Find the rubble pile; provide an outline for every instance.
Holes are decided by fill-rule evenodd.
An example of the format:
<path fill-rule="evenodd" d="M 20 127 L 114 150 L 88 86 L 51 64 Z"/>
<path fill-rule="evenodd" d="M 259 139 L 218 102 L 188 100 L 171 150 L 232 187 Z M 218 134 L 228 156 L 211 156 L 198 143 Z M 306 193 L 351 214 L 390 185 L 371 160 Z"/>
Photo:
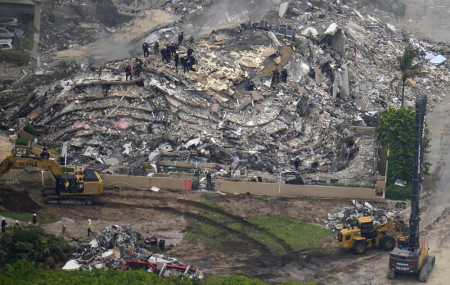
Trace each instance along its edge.
<path fill-rule="evenodd" d="M 402 210 L 386 210 L 381 208 L 377 208 L 372 205 L 368 202 L 364 202 L 355 200 L 352 200 L 352 206 L 336 209 L 333 214 L 328 214 L 328 220 L 324 221 L 327 228 L 333 231 L 338 231 L 344 228 L 353 226 L 358 224 L 357 223 L 356 219 L 360 217 L 372 217 L 374 221 L 374 225 L 380 224 L 383 225 L 387 224 L 388 218 L 405 227 L 406 225 L 401 218 L 404 216 Z"/>
<path fill-rule="evenodd" d="M 125 81 L 124 67 L 135 59 L 124 59 L 106 62 L 100 66 L 81 64 L 81 70 L 71 76 L 34 89 L 24 103 L 3 111 L 7 120 L 17 125 L 16 117 L 32 122 L 40 130 L 42 143 L 68 143 L 73 163 L 97 164 L 98 169 L 120 164 L 139 168 L 143 162 L 154 163 L 163 159 L 194 162 L 210 162 L 229 165 L 238 157 L 234 170 L 247 171 L 249 176 L 293 172 L 292 162 L 298 155 L 301 161 L 300 173 L 310 179 L 360 185 L 372 185 L 375 180 L 376 164 L 374 135 L 356 133 L 352 126 L 375 126 L 378 112 L 390 106 L 399 107 L 401 99 L 395 90 L 400 74 L 396 68 L 396 59 L 403 51 L 405 45 L 409 44 L 420 49 L 425 75 L 409 81 L 405 93 L 405 105 L 412 105 L 414 96 L 427 95 L 430 106 L 440 102 L 450 75 L 444 47 L 425 40 L 420 40 L 380 18 L 394 20 L 387 12 L 376 10 L 351 1 L 317 1 L 264 2 L 259 12 L 264 14 L 264 18 L 250 12 L 253 1 L 242 1 L 241 12 L 227 10 L 222 1 L 170 1 L 160 6 L 169 21 L 144 29 L 145 22 L 134 22 L 141 30 L 128 38 L 134 46 L 130 54 L 141 54 L 141 45 L 145 40 L 152 44 L 158 40 L 162 45 L 177 40 L 178 33 L 185 29 L 185 39 L 178 50 L 181 56 L 191 47 L 197 60 L 194 70 L 183 74 L 181 64 L 176 72 L 173 62 L 163 63 L 159 52 L 144 59 L 143 71 L 131 81 Z M 203 37 L 197 31 L 200 19 L 211 19 L 213 7 L 223 7 L 226 20 L 208 21 L 208 31 L 226 24 L 228 28 L 214 30 Z M 287 69 L 287 82 L 274 82 L 271 71 Z M 152 18 L 145 10 L 136 19 Z M 254 81 L 255 90 L 248 91 L 249 80 Z M 125 37 L 121 34 L 110 37 L 116 41 Z M 168 17 L 172 12 L 182 18 Z M 126 25 L 123 30 L 132 32 Z"/>
<path fill-rule="evenodd" d="M 151 249 L 156 250 L 157 246 L 150 246 L 146 241 L 140 240 L 138 234 L 130 228 L 125 226 L 114 225 L 110 228 L 106 228 L 80 252 L 73 254 L 73 259 L 69 260 L 63 268 L 63 270 L 77 270 L 85 268 L 121 269 L 119 270 L 132 269 L 132 264 L 137 263 L 141 261 L 151 263 L 155 265 L 155 272 L 165 277 L 172 275 L 186 275 L 192 277 L 203 277 L 201 271 L 197 270 L 186 270 L 177 259 L 170 257 L 165 257 L 160 254 L 154 254 Z M 151 272 L 151 268 L 147 270 Z"/>

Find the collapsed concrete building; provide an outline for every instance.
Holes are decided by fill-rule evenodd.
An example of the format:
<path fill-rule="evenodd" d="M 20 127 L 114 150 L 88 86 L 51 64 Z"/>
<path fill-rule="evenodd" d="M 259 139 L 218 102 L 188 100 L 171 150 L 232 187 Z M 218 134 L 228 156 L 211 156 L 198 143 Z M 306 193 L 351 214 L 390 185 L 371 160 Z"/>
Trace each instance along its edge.
<path fill-rule="evenodd" d="M 408 43 L 420 50 L 426 74 L 412 82 L 406 93 L 406 105 L 412 105 L 413 97 L 426 94 L 431 105 L 439 102 L 450 75 L 446 59 L 447 46 L 417 39 L 404 30 L 386 22 L 393 19 L 389 13 L 376 10 L 378 16 L 372 15 L 373 9 L 350 1 L 274 1 L 216 1 L 173 1 L 161 5 L 159 10 L 142 10 L 129 22 L 117 28 L 76 22 L 71 24 L 84 31 L 89 28 L 93 43 L 80 39 L 78 43 L 69 42 L 41 54 L 42 65 L 20 84 L 13 84 L 16 90 L 5 84 L 0 99 L 5 103 L 0 111 L 5 118 L 3 131 L 16 130 L 26 122 L 31 122 L 40 132 L 39 143 L 60 147 L 62 143 L 68 143 L 70 163 L 88 165 L 111 170 L 110 166 L 123 165 L 140 175 L 143 162 L 151 164 L 163 159 L 196 163 L 209 162 L 226 165 L 251 177 L 286 173 L 328 182 L 332 179 L 347 184 L 374 185 L 376 172 L 376 144 L 374 134 L 356 132 L 354 126 L 375 126 L 378 112 L 391 106 L 399 107 L 400 99 L 393 87 L 396 77 L 396 58 Z M 142 58 L 141 46 L 143 42 L 165 44 L 176 40 L 181 31 L 185 32 L 185 39 L 179 49 L 181 55 L 191 46 L 198 61 L 194 70 L 183 74 L 182 67 L 176 72 L 173 61 L 163 64 L 160 53 Z M 124 66 L 132 64 L 137 55 L 145 62 L 141 74 L 130 81 L 125 80 Z M 272 82 L 272 70 L 288 70 L 287 83 Z M 296 155 L 302 161 L 297 173 L 292 163 Z M 51 41 L 42 36 L 42 46 L 52 48 Z M 249 80 L 253 80 L 256 90 L 247 90 Z M 438 63 L 431 61 L 437 54 L 445 58 Z"/>

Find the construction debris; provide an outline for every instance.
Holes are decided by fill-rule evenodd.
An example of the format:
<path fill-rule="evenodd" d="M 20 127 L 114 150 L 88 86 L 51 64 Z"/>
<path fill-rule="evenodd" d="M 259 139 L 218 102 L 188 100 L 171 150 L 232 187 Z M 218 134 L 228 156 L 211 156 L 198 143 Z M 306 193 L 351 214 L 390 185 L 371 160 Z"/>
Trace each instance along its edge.
<path fill-rule="evenodd" d="M 146 163 L 158 165 L 158 161 L 173 160 L 197 165 L 204 162 L 221 165 L 226 169 L 239 170 L 242 178 L 290 173 L 295 170 L 292 161 L 298 155 L 302 163 L 298 171 L 308 181 L 326 181 L 337 180 L 341 183 L 355 185 L 373 185 L 377 174 L 375 151 L 376 145 L 373 134 L 359 134 L 356 127 L 376 126 L 379 111 L 400 105 L 401 95 L 395 87 L 400 74 L 395 65 L 396 59 L 408 44 L 418 49 L 425 73 L 411 81 L 405 88 L 405 106 L 413 105 L 413 97 L 427 95 L 430 107 L 441 101 L 450 77 L 446 56 L 447 46 L 419 39 L 399 27 L 392 25 L 394 18 L 388 12 L 377 10 L 354 1 L 316 1 L 305 3 L 301 1 L 260 1 L 256 10 L 252 1 L 215 1 L 165 1 L 158 6 L 159 10 L 149 10 L 150 1 L 143 1 L 137 6 L 117 3 L 119 14 L 135 15 L 129 23 L 108 27 L 104 23 L 89 24 L 96 16 L 87 10 L 95 1 L 86 0 L 64 20 L 76 36 L 62 43 L 47 35 L 40 41 L 49 51 L 41 54 L 42 65 L 24 82 L 26 86 L 0 94 L 3 131 L 9 135 L 9 128 L 17 130 L 26 122 L 32 123 L 39 131 L 38 143 L 52 145 L 59 150 L 63 142 L 67 144 L 68 163 L 83 165 L 114 172 L 114 168 L 129 168 L 129 174 L 148 175 L 141 170 Z M 163 63 L 159 52 L 143 59 L 141 48 L 143 42 L 166 44 L 177 41 L 180 31 L 186 33 L 178 51 L 181 57 L 191 47 L 196 60 L 193 70 L 185 71 L 176 69 L 173 61 Z M 136 55 L 144 61 L 139 76 L 127 81 L 124 70 L 127 64 L 134 64 Z M 44 24 L 60 39 L 67 31 L 57 31 L 55 11 L 46 11 L 50 15 Z M 272 71 L 284 69 L 289 73 L 286 83 L 272 80 Z M 230 167 L 236 156 L 241 160 L 236 169 Z M 83 37 L 86 30 L 91 31 L 88 42 Z M 25 73 L 15 69 L 18 81 Z M 247 90 L 251 79 L 255 90 Z M 72 1 L 61 0 L 72 8 Z M 91 42 L 107 35 L 108 39 Z M 154 169 L 155 175 L 164 169 Z M 162 151 L 161 145 L 171 146 Z M 215 9 L 224 15 L 218 16 Z"/>
<path fill-rule="evenodd" d="M 74 254 L 72 259 L 68 261 L 62 269 L 65 270 L 80 270 L 87 267 L 90 270 L 94 268 L 130 270 L 139 265 L 150 267 L 148 271 L 167 277 L 171 275 L 183 275 L 189 277 L 203 278 L 203 273 L 199 270 L 189 265 L 187 267 L 182 265 L 177 259 L 170 257 L 165 257 L 161 254 L 155 254 L 154 251 L 161 251 L 165 249 L 165 240 L 158 240 L 156 236 L 143 240 L 139 240 L 139 235 L 130 228 L 125 226 L 113 225 L 112 227 L 103 229 L 100 234 L 87 245 L 83 247 L 82 251 Z"/>
<path fill-rule="evenodd" d="M 372 217 L 374 221 L 374 225 L 380 224 L 382 225 L 387 224 L 388 218 L 400 224 L 405 225 L 402 218 L 405 214 L 400 210 L 386 210 L 381 208 L 377 208 L 368 202 L 364 202 L 355 200 L 352 200 L 352 206 L 336 209 L 334 213 L 328 215 L 328 220 L 325 221 L 326 227 L 331 230 L 336 232 L 344 228 L 353 226 L 357 224 L 357 218 L 362 217 Z"/>

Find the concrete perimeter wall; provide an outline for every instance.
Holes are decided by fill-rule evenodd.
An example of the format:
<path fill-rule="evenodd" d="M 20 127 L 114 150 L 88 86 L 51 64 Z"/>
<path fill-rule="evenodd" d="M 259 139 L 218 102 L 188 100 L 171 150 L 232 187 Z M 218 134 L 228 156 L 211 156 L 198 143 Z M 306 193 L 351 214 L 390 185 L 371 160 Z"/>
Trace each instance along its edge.
<path fill-rule="evenodd" d="M 377 196 L 375 188 L 340 187 L 332 186 L 306 185 L 299 185 L 272 183 L 244 182 L 229 181 L 223 180 L 216 180 L 215 189 L 217 191 L 233 194 L 243 194 L 250 193 L 254 195 L 287 196 L 300 196 L 328 198 L 375 199 L 383 199 L 385 196 Z M 157 187 L 161 189 L 178 190 L 192 190 L 192 178 L 186 178 L 155 177 L 145 176 L 109 175 L 102 175 L 104 184 L 104 188 L 125 187 L 144 189 L 149 189 L 153 187 Z M 53 180 L 53 175 L 49 172 L 44 172 L 43 177 L 41 171 L 29 173 L 23 170 L 17 169 L 11 169 L 0 179 L 9 183 L 26 182 L 37 182 L 42 183 L 42 178 L 47 182 L 49 178 Z"/>
<path fill-rule="evenodd" d="M 11 169 L 1 177 L 0 180 L 8 183 L 29 182 L 35 182 L 40 183 L 43 181 L 48 183 L 49 179 L 53 181 L 55 180 L 51 172 L 43 171 L 45 172 L 38 171 L 28 172 L 24 170 L 20 169 Z"/>
<path fill-rule="evenodd" d="M 290 184 L 268 183 L 246 182 L 240 182 L 216 180 L 215 190 L 226 193 L 241 194 L 250 193 L 256 195 L 287 196 L 304 196 L 330 198 L 344 198 L 367 199 L 384 199 L 381 197 L 376 195 L 376 190 L 371 188 L 344 187 L 309 185 L 294 185 Z"/>
<path fill-rule="evenodd" d="M 149 189 L 152 187 L 157 187 L 162 189 L 179 190 L 191 190 L 192 180 L 191 178 L 173 178 L 161 177 L 139 176 L 117 175 L 102 175 L 103 182 L 104 184 L 104 188 L 111 188 L 116 186 L 121 187 L 125 187 Z"/>

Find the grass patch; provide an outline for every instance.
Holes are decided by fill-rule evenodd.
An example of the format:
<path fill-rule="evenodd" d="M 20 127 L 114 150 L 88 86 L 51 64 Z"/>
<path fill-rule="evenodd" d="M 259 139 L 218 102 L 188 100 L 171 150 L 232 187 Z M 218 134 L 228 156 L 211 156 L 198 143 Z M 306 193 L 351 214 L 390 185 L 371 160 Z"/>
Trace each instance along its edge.
<path fill-rule="evenodd" d="M 210 199 L 203 199 L 201 202 L 206 205 L 210 207 L 216 208 L 218 206 L 216 202 Z"/>
<path fill-rule="evenodd" d="M 266 218 L 252 219 L 250 222 L 263 228 L 267 229 L 279 238 L 283 240 L 294 249 L 298 250 L 309 247 L 315 247 L 320 246 L 323 241 L 332 236 L 332 232 L 330 230 L 314 225 L 299 222 L 283 217 L 268 217 Z"/>
<path fill-rule="evenodd" d="M 233 252 L 246 252 L 249 254 L 253 254 L 257 253 L 253 246 L 246 240 L 244 240 L 234 235 L 229 233 L 227 230 L 213 226 L 214 225 L 203 224 L 198 220 L 191 218 L 187 218 L 187 222 L 192 226 L 193 226 L 193 230 L 185 235 L 183 239 L 186 241 L 194 243 L 200 243 L 204 245 L 208 250 L 228 253 Z"/>
<path fill-rule="evenodd" d="M 0 215 L 16 220 L 18 220 L 24 222 L 31 222 L 33 214 L 31 213 L 21 213 L 9 211 L 2 211 L 1 210 Z M 58 217 L 51 215 L 43 213 L 44 214 L 38 214 L 37 217 L 38 223 L 42 224 L 46 224 L 53 223 L 59 220 Z"/>
<path fill-rule="evenodd" d="M 213 212 L 199 214 L 206 220 L 201 220 L 191 219 L 189 222 L 193 229 L 191 232 L 185 235 L 185 240 L 191 242 L 197 242 L 201 243 L 211 250 L 216 250 L 226 252 L 234 252 L 251 251 L 256 253 L 265 250 L 269 251 L 276 256 L 282 256 L 288 254 L 291 249 L 287 248 L 286 244 L 296 251 L 306 247 L 317 246 L 328 236 L 332 236 L 330 231 L 317 226 L 293 221 L 287 218 L 276 217 L 251 220 L 252 226 L 244 221 L 240 222 L 225 215 Z M 222 226 L 208 224 L 208 219 Z"/>

